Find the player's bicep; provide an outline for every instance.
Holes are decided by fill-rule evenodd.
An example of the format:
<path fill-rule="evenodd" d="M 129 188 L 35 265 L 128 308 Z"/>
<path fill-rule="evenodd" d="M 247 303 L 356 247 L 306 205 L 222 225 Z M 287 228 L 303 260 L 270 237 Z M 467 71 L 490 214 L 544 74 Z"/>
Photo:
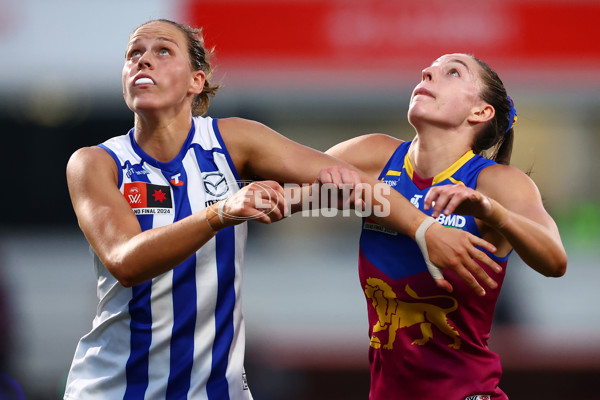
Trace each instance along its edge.
<path fill-rule="evenodd" d="M 518 169 L 512 167 L 501 165 L 496 166 L 484 169 L 480 175 L 477 188 L 484 194 L 493 198 L 510 211 L 525 217 L 546 227 L 556 230 L 556 225 L 551 217 L 547 212 L 544 207 L 541 195 L 537 187 L 531 178 Z"/>
<path fill-rule="evenodd" d="M 332 156 L 350 164 L 372 177 L 378 177 L 385 165 L 396 149 L 402 142 L 399 140 L 389 136 L 381 134 L 371 134 L 356 137 L 340 143 L 330 148 L 326 153 Z"/>
<path fill-rule="evenodd" d="M 70 159 L 67 168 L 67 180 L 72 203 L 81 229 L 92 246 L 102 259 L 109 254 L 117 247 L 141 231 L 138 221 L 118 187 L 118 181 L 116 165 L 111 156 L 98 146 L 79 150 Z"/>
<path fill-rule="evenodd" d="M 219 128 L 234 163 L 243 177 L 250 179 L 265 179 L 288 183 L 310 183 L 315 180 L 320 170 L 328 166 L 339 164 L 339 161 L 319 151 L 291 140 L 268 127 L 255 121 L 246 120 L 237 118 L 231 118 L 224 120 L 219 120 Z"/>

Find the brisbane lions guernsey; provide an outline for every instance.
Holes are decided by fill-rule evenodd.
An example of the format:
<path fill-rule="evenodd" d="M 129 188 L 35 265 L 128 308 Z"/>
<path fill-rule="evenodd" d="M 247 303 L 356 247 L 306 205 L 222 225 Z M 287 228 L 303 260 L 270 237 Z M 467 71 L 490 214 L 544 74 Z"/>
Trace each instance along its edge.
<path fill-rule="evenodd" d="M 370 400 L 416 399 L 423 400 L 508 399 L 498 386 L 501 375 L 500 358 L 488 348 L 487 343 L 500 287 L 495 290 L 487 289 L 485 297 L 477 296 L 453 271 L 444 271 L 444 276 L 454 287 L 453 293 L 448 293 L 436 286 L 427 268 L 417 243 L 409 237 L 387 229 L 366 218 L 364 222 L 360 240 L 359 271 L 361 285 L 366 297 L 368 312 L 370 343 L 369 356 L 371 375 Z M 415 173 L 407 154 L 411 142 L 404 142 L 397 149 L 380 175 L 380 179 L 406 197 L 416 207 L 430 216 L 431 211 L 423 211 L 423 200 L 430 187 L 438 185 L 457 184 L 475 189 L 480 171 L 495 163 L 469 151 L 446 170 L 431 179 L 422 179 Z M 446 227 L 464 230 L 480 236 L 473 216 L 453 215 L 440 217 L 436 220 Z M 501 285 L 504 278 L 504 270 L 500 275 L 483 266 L 487 273 Z M 504 268 L 508 257 L 499 258 L 488 254 Z"/>
<path fill-rule="evenodd" d="M 245 400 L 253 399 L 247 386 L 243 367 L 245 335 L 241 304 L 242 263 L 247 231 L 246 223 L 223 229 L 186 261 L 152 280 L 130 288 L 123 287 L 108 271 L 94 253 L 99 303 L 91 331 L 80 339 L 68 377 L 65 398 L 73 400 L 92 399 L 176 399 Z M 119 188 L 135 214 L 143 231 L 171 224 L 239 191 L 240 179 L 220 135 L 216 119 L 195 117 L 186 141 L 177 157 L 168 163 L 159 162 L 145 153 L 135 142 L 133 128 L 128 134 L 113 138 L 100 145 L 114 158 L 119 170 Z"/>

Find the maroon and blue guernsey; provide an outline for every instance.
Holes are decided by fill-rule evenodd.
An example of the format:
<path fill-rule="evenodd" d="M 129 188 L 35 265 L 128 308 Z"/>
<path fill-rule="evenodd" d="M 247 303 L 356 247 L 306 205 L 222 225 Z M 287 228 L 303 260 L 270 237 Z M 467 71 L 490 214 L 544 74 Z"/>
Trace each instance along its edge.
<path fill-rule="evenodd" d="M 384 228 L 368 218 L 364 221 L 360 241 L 359 270 L 361 285 L 366 297 L 369 318 L 371 386 L 369 399 L 374 400 L 414 399 L 425 400 L 488 400 L 508 399 L 498 386 L 502 372 L 499 356 L 490 350 L 487 345 L 496 303 L 503 280 L 508 257 L 489 256 L 503 267 L 503 272 L 498 274 L 481 264 L 488 274 L 498 282 L 499 286 L 495 291 L 487 288 L 485 297 L 479 296 L 451 271 L 444 271 L 444 277 L 455 287 L 452 294 L 437 287 L 429 272 L 416 242 L 407 236 Z M 422 179 L 415 173 L 407 154 L 411 142 L 405 142 L 397 148 L 379 178 L 410 200 L 412 204 L 427 214 L 432 214 L 423 210 L 423 200 L 430 187 L 438 185 L 461 184 L 474 189 L 481 170 L 496 163 L 469 151 L 446 170 L 431 179 Z M 453 214 L 436 219 L 444 226 L 464 230 L 481 237 L 473 217 Z"/>

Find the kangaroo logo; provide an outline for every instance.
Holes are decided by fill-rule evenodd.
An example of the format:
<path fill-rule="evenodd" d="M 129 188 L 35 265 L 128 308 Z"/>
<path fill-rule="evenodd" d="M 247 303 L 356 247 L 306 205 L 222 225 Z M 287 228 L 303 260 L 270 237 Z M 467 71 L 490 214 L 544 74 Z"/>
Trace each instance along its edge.
<path fill-rule="evenodd" d="M 448 346 L 458 350 L 462 344 L 458 332 L 447 322 L 447 314 L 454 311 L 458 308 L 458 302 L 452 296 L 441 295 L 421 297 L 406 284 L 405 289 L 406 293 L 415 299 L 422 300 L 441 298 L 446 298 L 452 300 L 453 304 L 450 308 L 442 308 L 432 304 L 421 302 L 406 302 L 399 300 L 390 286 L 379 278 L 368 278 L 364 290 L 367 297 L 372 300 L 372 304 L 378 314 L 378 321 L 373 327 L 370 346 L 376 348 L 381 348 L 381 340 L 375 336 L 375 332 L 388 331 L 388 343 L 383 345 L 384 349 L 392 350 L 396 335 L 396 331 L 400 328 L 404 328 L 419 324 L 422 335 L 422 338 L 414 340 L 411 345 L 424 345 L 433 337 L 432 324 L 436 326 L 441 332 L 450 337 L 454 341 Z"/>

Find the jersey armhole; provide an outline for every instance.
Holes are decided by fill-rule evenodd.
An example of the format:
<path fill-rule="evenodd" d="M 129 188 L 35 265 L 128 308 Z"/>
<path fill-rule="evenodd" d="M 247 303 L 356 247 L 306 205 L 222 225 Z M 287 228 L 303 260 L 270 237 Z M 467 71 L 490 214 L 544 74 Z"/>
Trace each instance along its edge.
<path fill-rule="evenodd" d="M 502 263 L 506 263 L 510 257 L 514 250 L 515 249 L 511 249 L 507 255 L 502 257 L 497 256 L 492 253 L 491 253 L 485 249 L 481 248 L 482 247 L 476 246 L 487 255 L 495 262 L 499 264 Z"/>
<path fill-rule="evenodd" d="M 123 174 L 122 169 L 120 163 L 120 161 L 116 155 L 113 151 L 103 144 L 96 145 L 109 153 L 114 160 L 116 164 L 118 171 L 118 187 L 120 190 L 123 180 Z"/>
<path fill-rule="evenodd" d="M 398 146 L 392 155 L 391 155 L 386 164 L 380 173 L 378 177 L 378 180 L 382 180 L 389 168 L 391 163 L 395 159 L 397 155 L 400 155 L 403 160 L 404 158 L 404 154 L 408 151 L 404 149 L 407 149 L 410 145 L 411 141 L 405 141 Z"/>
<path fill-rule="evenodd" d="M 221 151 L 225 156 L 230 168 L 236 179 L 240 188 L 242 188 L 243 184 L 240 175 L 239 175 L 235 166 L 226 147 L 221 134 L 218 127 L 218 118 L 213 118 L 212 123 L 213 131 L 218 142 L 221 147 Z M 213 151 L 218 151 L 218 149 L 213 149 Z"/>

